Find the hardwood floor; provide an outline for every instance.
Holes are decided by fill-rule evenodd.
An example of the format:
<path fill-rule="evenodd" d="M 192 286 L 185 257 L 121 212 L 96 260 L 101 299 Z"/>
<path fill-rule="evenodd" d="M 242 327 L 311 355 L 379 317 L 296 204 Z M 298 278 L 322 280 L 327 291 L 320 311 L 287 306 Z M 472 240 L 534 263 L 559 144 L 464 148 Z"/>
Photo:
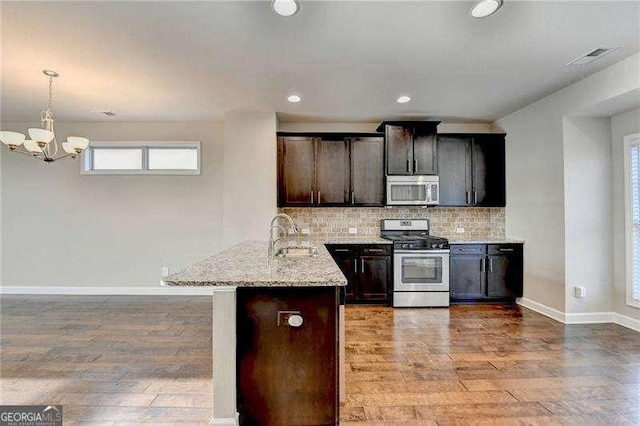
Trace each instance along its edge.
<path fill-rule="evenodd" d="M 346 310 L 347 381 L 347 403 L 341 407 L 342 425 L 385 425 L 476 424 L 521 425 L 571 424 L 580 425 L 640 424 L 640 333 L 612 324 L 566 326 L 518 306 L 482 305 L 474 306 L 454 306 L 449 309 L 396 309 L 372 306 L 348 306 Z M 119 297 L 3 296 L 0 300 L 0 404 L 64 404 L 65 424 L 207 424 L 211 415 L 211 301 L 204 297 Z"/>
<path fill-rule="evenodd" d="M 348 306 L 346 312 L 347 403 L 341 408 L 342 425 L 384 424 L 421 425 L 455 425 L 459 424 L 524 425 L 568 424 L 583 425 L 640 424 L 640 333 L 612 324 L 566 326 L 529 310 L 515 306 L 493 305 L 457 305 L 448 309 L 393 309 L 384 307 Z"/>

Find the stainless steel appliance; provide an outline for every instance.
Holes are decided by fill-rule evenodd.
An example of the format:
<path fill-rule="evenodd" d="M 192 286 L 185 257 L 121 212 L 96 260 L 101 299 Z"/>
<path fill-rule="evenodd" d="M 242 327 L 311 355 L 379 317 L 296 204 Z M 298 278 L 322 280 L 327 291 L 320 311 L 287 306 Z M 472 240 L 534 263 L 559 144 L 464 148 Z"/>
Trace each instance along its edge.
<path fill-rule="evenodd" d="M 429 235 L 429 221 L 425 219 L 410 220 L 402 219 L 382 219 L 381 224 L 381 236 L 393 241 L 393 307 L 449 307 L 449 243 L 447 239 Z"/>
<path fill-rule="evenodd" d="M 387 182 L 387 205 L 408 205 L 433 206 L 439 204 L 439 176 L 387 176 L 386 180 Z"/>

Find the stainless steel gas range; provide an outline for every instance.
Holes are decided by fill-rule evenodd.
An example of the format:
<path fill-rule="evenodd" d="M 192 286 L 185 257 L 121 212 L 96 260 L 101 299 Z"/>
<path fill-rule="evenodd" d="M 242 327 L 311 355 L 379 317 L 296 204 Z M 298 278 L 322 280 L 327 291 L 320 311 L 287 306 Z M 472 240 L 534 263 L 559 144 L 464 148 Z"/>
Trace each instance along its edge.
<path fill-rule="evenodd" d="M 429 221 L 425 219 L 408 220 L 404 219 L 382 219 L 381 224 L 381 236 L 393 241 L 393 307 L 449 307 L 449 243 L 447 239 L 429 235 Z"/>

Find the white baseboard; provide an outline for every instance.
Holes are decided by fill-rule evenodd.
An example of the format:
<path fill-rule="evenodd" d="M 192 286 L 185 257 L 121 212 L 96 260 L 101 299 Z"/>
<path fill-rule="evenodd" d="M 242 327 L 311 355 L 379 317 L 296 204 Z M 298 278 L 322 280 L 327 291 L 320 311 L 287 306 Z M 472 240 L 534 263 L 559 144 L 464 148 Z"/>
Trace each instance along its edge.
<path fill-rule="evenodd" d="M 613 323 L 615 318 L 615 312 L 596 312 L 592 313 L 565 313 L 565 324 L 582 324 L 605 323 Z"/>
<path fill-rule="evenodd" d="M 524 298 L 517 300 L 518 304 L 562 323 L 567 324 L 582 324 L 605 323 L 614 323 L 636 331 L 640 332 L 640 320 L 636 319 L 614 312 L 577 313 L 565 313 L 537 302 Z"/>
<path fill-rule="evenodd" d="M 565 313 L 555 309 L 529 299 L 523 297 L 517 300 L 518 304 L 524 307 L 532 310 L 555 320 L 562 323 L 566 323 Z"/>
<path fill-rule="evenodd" d="M 614 323 L 615 321 L 615 323 L 633 330 L 640 332 L 640 320 L 629 317 L 621 314 L 615 313 Z"/>
<path fill-rule="evenodd" d="M 183 286 L 167 286 L 145 287 L 90 287 L 68 286 L 3 286 L 0 286 L 0 294 L 27 295 L 110 295 L 114 296 L 151 295 L 184 295 L 213 295 L 213 287 Z"/>

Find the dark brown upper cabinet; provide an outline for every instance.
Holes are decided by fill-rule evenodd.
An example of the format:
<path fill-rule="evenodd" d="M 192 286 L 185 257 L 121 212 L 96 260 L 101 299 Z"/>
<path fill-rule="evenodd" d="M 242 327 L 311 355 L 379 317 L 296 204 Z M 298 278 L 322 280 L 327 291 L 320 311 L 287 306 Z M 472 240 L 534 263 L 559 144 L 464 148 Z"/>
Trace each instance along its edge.
<path fill-rule="evenodd" d="M 384 206 L 384 137 L 373 134 L 327 134 L 301 135 L 279 134 L 278 143 L 278 206 L 283 207 L 295 207 L 320 206 L 324 207 L 347 206 Z"/>
<path fill-rule="evenodd" d="M 376 130 L 385 132 L 387 151 L 387 175 L 432 175 L 437 174 L 437 141 L 436 134 L 438 122 L 385 121 Z"/>
<path fill-rule="evenodd" d="M 315 198 L 315 144 L 316 138 L 308 137 L 283 137 L 278 140 L 279 168 L 278 172 L 279 188 L 279 204 L 283 206 L 309 206 L 314 204 Z"/>
<path fill-rule="evenodd" d="M 357 206 L 382 206 L 384 203 L 385 189 L 384 174 L 384 139 L 381 137 L 355 137 L 350 139 L 351 173 L 351 185 L 350 204 Z"/>
<path fill-rule="evenodd" d="M 322 139 L 316 142 L 316 191 L 315 202 L 319 205 L 343 205 L 349 202 L 350 173 L 349 154 L 349 143 L 343 139 L 337 140 Z"/>
<path fill-rule="evenodd" d="M 457 135 L 451 135 L 439 134 L 438 139 L 438 169 L 440 180 L 440 206 L 449 206 L 505 207 L 506 203 L 505 182 L 505 143 L 503 134 Z"/>

